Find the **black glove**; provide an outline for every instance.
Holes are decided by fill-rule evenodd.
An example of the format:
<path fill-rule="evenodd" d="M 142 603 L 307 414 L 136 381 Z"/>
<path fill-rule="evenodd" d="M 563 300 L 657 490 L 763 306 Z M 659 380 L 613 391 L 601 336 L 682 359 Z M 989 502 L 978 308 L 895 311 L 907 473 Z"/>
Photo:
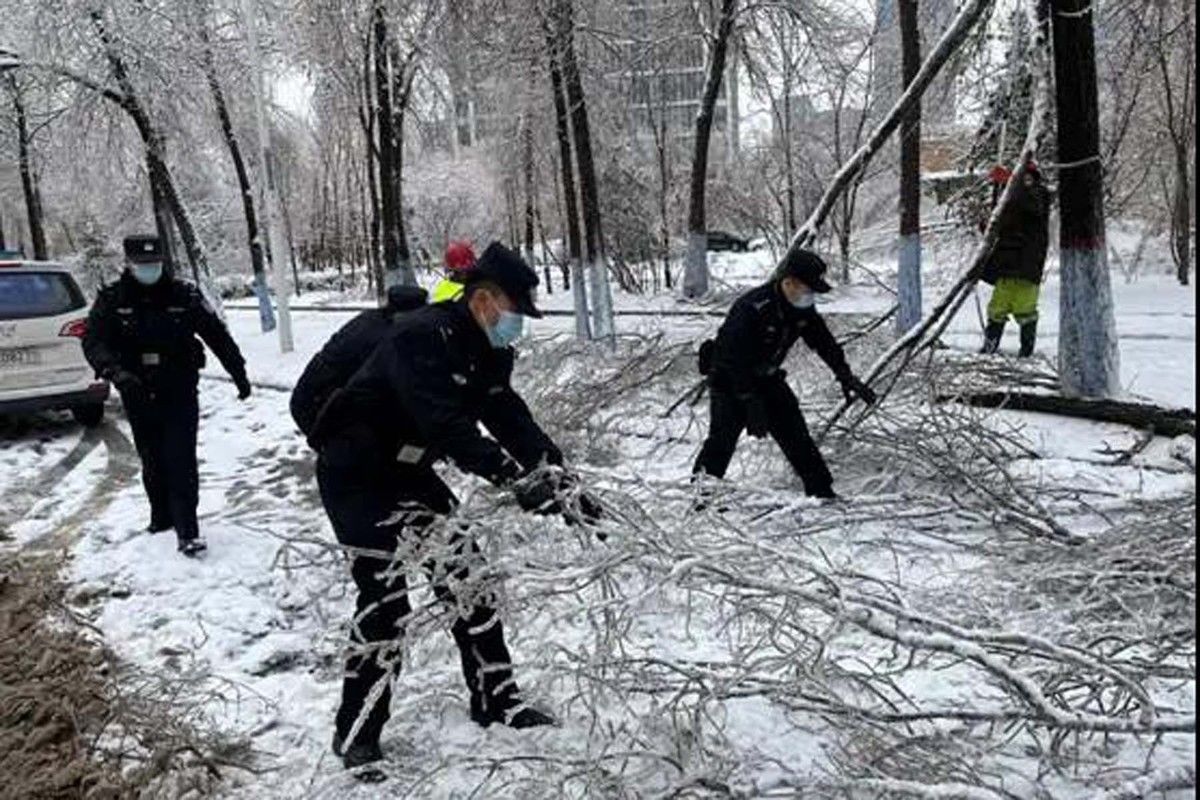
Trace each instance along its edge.
<path fill-rule="evenodd" d="M 601 504 L 585 491 L 581 491 L 572 498 L 568 497 L 562 511 L 565 522 L 572 526 L 579 524 L 594 525 L 605 517 Z M 568 488 L 576 483 L 572 475 L 565 484 L 563 488 Z M 602 541 L 605 536 L 601 536 Z"/>
<path fill-rule="evenodd" d="M 581 492 L 574 503 L 570 504 L 563 512 L 563 518 L 567 525 L 573 527 L 578 525 L 595 526 L 606 517 L 599 502 L 591 496 L 585 492 Z M 596 527 L 593 532 L 597 540 L 601 542 L 606 542 L 608 537 L 606 532 Z"/>
<path fill-rule="evenodd" d="M 586 492 L 581 492 L 578 500 L 579 510 L 585 521 L 591 524 L 595 524 L 605 517 L 602 507 L 598 501 Z"/>
<path fill-rule="evenodd" d="M 514 493 L 521 510 L 542 515 L 550 515 L 562 513 L 562 507 L 558 498 L 560 481 L 559 476 L 549 471 L 539 471 L 528 476 L 513 485 Z"/>
<path fill-rule="evenodd" d="M 764 438 L 769 433 L 769 422 L 765 405 L 759 396 L 749 396 L 746 400 L 746 432 L 753 438 Z"/>
<path fill-rule="evenodd" d="M 874 405 L 877 401 L 877 394 L 871 387 L 854 375 L 850 375 L 842 381 L 842 390 L 847 403 L 852 403 L 856 395 L 868 405 Z"/>
<path fill-rule="evenodd" d="M 146 403 L 150 398 L 150 394 L 144 382 L 137 376 L 125 370 L 119 370 L 111 375 L 110 380 L 120 393 L 123 403 L 128 406 L 137 406 Z"/>
<path fill-rule="evenodd" d="M 238 399 L 242 401 L 246 400 L 252 394 L 252 388 L 247 376 L 244 373 L 233 378 L 238 394 Z"/>

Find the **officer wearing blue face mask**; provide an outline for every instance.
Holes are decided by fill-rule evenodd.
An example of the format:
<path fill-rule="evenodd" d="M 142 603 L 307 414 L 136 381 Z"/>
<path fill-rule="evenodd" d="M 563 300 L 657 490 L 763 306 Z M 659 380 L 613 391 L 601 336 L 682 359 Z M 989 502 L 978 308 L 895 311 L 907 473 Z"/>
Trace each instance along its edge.
<path fill-rule="evenodd" d="M 195 287 L 164 274 L 164 252 L 161 241 L 154 235 L 137 235 L 123 240 L 127 268 L 119 280 L 101 290 L 90 312 L 82 349 L 97 375 L 110 381 L 119 391 L 143 467 L 143 481 L 150 505 L 149 533 L 175 529 L 180 552 L 192 557 L 206 549 L 197 525 L 198 481 L 196 450 L 198 426 L 198 375 L 205 362 L 203 342 L 211 348 L 237 387 L 239 399 L 245 400 L 252 393 L 243 357 L 222 321 Z"/>
<path fill-rule="evenodd" d="M 595 519 L 600 509 L 561 468 L 563 456 L 510 385 L 514 344 L 523 333 L 525 319 L 543 316 L 533 303 L 538 276 L 516 253 L 494 242 L 463 277 L 463 295 L 404 313 L 354 376 L 325 403 L 308 438 L 319 454 L 317 473 L 321 496 L 339 542 L 355 551 L 350 573 L 360 593 L 352 636 L 357 646 L 347 662 L 340 707 L 336 715 L 333 748 L 347 768 L 359 768 L 358 777 L 372 781 L 384 777 L 369 764 L 381 760 L 380 735 L 389 714 L 391 678 L 398 667 L 403 625 L 410 613 L 403 576 L 386 569 L 401 543 L 419 541 L 438 518 L 450 514 L 458 501 L 432 467 L 446 457 L 463 470 L 514 492 L 522 508 L 530 512 L 562 514 L 575 521 Z M 411 565 L 428 571 L 434 593 L 458 611 L 451 630 L 460 651 L 472 719 L 483 727 L 495 723 L 521 729 L 553 723 L 548 715 L 523 703 L 512 673 L 502 625 L 487 592 L 459 600 L 453 592 L 480 556 L 472 541 L 453 537 L 447 553 L 436 562 Z M 480 433 L 480 421 L 494 439 Z"/>
<path fill-rule="evenodd" d="M 856 396 L 872 405 L 876 399 L 874 391 L 851 373 L 843 352 L 815 307 L 816 295 L 832 289 L 825 279 L 826 264 L 813 252 L 802 250 L 789 254 L 769 282 L 748 292 L 734 303 L 716 338 L 702 345 L 700 370 L 707 378 L 710 391 L 710 431 L 692 471 L 720 478 L 725 474 L 743 430 L 758 439 L 769 434 L 776 440 L 811 497 L 835 498 L 831 473 L 810 435 L 796 397 L 786 382 L 786 372 L 780 367 L 796 340 L 803 339 L 830 367 L 849 401 Z"/>

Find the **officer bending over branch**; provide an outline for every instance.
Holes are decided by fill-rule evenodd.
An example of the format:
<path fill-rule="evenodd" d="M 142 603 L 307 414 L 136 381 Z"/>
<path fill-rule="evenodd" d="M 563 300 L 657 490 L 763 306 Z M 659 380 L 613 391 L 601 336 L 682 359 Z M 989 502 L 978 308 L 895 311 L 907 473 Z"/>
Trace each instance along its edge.
<path fill-rule="evenodd" d="M 559 502 L 574 480 L 561 470 L 563 454 L 531 417 L 530 410 L 509 384 L 512 364 L 509 347 L 522 333 L 524 317 L 542 317 L 532 297 L 539 278 L 517 254 L 494 242 L 465 277 L 463 298 L 430 305 L 400 316 L 389 334 L 343 388 L 337 390 L 319 414 L 310 440 L 319 451 L 317 475 L 323 501 L 340 543 L 381 556 L 356 554 L 350 570 L 359 592 L 353 638 L 358 646 L 348 661 L 332 746 L 347 768 L 363 767 L 382 758 L 378 739 L 389 714 L 391 677 L 399 662 L 400 638 L 410 610 L 402 575 L 383 572 L 400 544 L 418 542 L 437 518 L 451 514 L 458 500 L 433 469 L 433 463 L 446 456 L 462 469 L 515 492 L 522 509 L 542 514 L 571 512 Z M 463 677 L 470 692 L 470 718 L 484 727 L 496 722 L 520 729 L 553 723 L 552 717 L 523 703 L 492 597 L 485 592 L 457 599 L 454 590 L 469 577 L 467 562 L 479 563 L 479 549 L 463 536 L 451 536 L 450 556 L 435 564 L 411 564 L 428 572 L 436 596 L 460 610 L 451 630 L 461 655 Z M 583 515 L 595 518 L 599 508 L 581 497 Z M 376 769 L 364 768 L 359 777 L 370 781 L 384 777 Z M 485 438 L 477 426 L 480 421 L 496 439 Z M 373 705 L 368 698 L 377 686 L 382 689 Z"/>
<path fill-rule="evenodd" d="M 802 250 L 789 255 L 769 282 L 748 292 L 734 303 L 715 340 L 706 341 L 701 348 L 700 371 L 707 376 L 710 392 L 710 430 L 692 472 L 723 478 L 743 429 L 756 439 L 771 434 L 801 479 L 809 496 L 836 499 L 831 473 L 810 434 L 796 396 L 788 386 L 782 365 L 796 339 L 803 339 L 832 370 L 849 402 L 856 396 L 871 405 L 877 400 L 874 391 L 851 373 L 842 349 L 815 308 L 815 294 L 828 292 L 832 288 L 825 279 L 826 266 L 817 254 Z"/>

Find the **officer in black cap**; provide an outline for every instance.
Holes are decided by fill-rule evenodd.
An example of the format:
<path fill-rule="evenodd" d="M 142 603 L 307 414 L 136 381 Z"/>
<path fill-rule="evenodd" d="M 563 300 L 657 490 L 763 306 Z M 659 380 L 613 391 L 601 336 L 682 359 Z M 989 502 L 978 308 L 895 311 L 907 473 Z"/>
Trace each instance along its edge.
<path fill-rule="evenodd" d="M 517 254 L 494 242 L 465 277 L 464 296 L 405 313 L 345 387 L 336 391 L 320 413 L 309 440 L 319 451 L 317 475 L 323 501 L 340 544 L 353 549 L 351 572 L 359 593 L 352 633 L 355 648 L 347 663 L 333 745 L 347 768 L 363 767 L 357 777 L 375 781 L 384 775 L 367 765 L 382 758 L 378 740 L 389 713 L 391 679 L 398 667 L 401 635 L 410 612 L 402 569 L 388 569 L 398 548 L 421 542 L 438 519 L 451 513 L 458 500 L 433 470 L 434 463 L 448 457 L 461 469 L 513 491 L 526 511 L 588 517 L 597 510 L 589 500 L 583 509 L 576 482 L 561 469 L 563 454 L 531 417 L 529 409 L 508 383 L 512 363 L 504 354 L 522 333 L 525 318 L 543 316 L 533 303 L 538 276 Z M 435 594 L 458 611 L 452 627 L 470 697 L 470 717 L 481 726 L 497 723 L 520 729 L 553 723 L 548 715 L 523 703 L 512 674 L 502 626 L 488 592 L 464 582 L 481 562 L 476 546 L 453 527 L 444 555 L 418 565 L 428 573 Z M 478 430 L 480 421 L 495 439 L 487 438 Z"/>
<path fill-rule="evenodd" d="M 825 278 L 826 266 L 821 258 L 811 251 L 801 250 L 789 254 L 769 282 L 750 291 L 735 302 L 715 339 L 701 346 L 701 372 L 707 376 L 710 390 L 710 431 L 695 464 L 693 472 L 723 478 L 743 429 L 756 439 L 772 435 L 801 479 L 809 496 L 832 499 L 836 497 L 828 468 L 811 437 L 797 399 L 787 383 L 782 364 L 796 339 L 803 339 L 833 371 L 849 402 L 855 395 L 871 405 L 877 400 L 874 391 L 851 373 L 842 349 L 815 308 L 815 295 L 832 290 Z"/>
<path fill-rule="evenodd" d="M 117 387 L 129 420 L 143 468 L 143 481 L 151 509 L 149 533 L 175 529 L 180 553 L 194 557 L 207 547 L 199 535 L 196 513 L 198 494 L 196 447 L 198 423 L 198 375 L 205 362 L 202 340 L 211 348 L 236 384 L 239 399 L 245 400 L 252 393 L 243 358 L 226 327 L 196 288 L 164 273 L 164 253 L 161 241 L 155 235 L 136 235 L 123 240 L 127 268 L 116 282 L 101 289 L 90 312 L 82 350 L 96 373 Z"/>

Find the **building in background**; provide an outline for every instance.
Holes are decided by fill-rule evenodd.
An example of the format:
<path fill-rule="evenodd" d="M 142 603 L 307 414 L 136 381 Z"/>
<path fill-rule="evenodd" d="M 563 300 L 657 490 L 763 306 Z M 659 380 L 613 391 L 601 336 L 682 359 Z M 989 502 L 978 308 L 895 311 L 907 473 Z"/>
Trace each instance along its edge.
<path fill-rule="evenodd" d="M 629 125 L 636 141 L 641 145 L 652 144 L 664 134 L 669 141 L 689 148 L 695 134 L 695 123 L 706 78 L 708 47 L 695 15 L 693 4 L 687 0 L 627 0 L 621 22 L 627 37 L 617 43 L 617 56 L 609 66 L 608 75 L 619 85 L 628 105 Z M 738 75 L 738 46 L 736 41 L 731 43 L 725 74 L 714 111 L 712 156 L 718 167 L 731 161 L 740 147 L 740 99 Z"/>
<path fill-rule="evenodd" d="M 628 128 L 637 144 L 651 151 L 657 135 L 664 135 L 680 149 L 690 148 L 706 75 L 708 51 L 690 0 L 628 0 L 612 11 L 616 16 L 605 20 L 604 29 L 620 32 L 607 39 L 604 47 L 592 46 L 584 38 L 577 41 L 586 71 L 585 80 L 599 78 L 601 91 L 614 93 L 626 110 Z M 473 147 L 512 129 L 512 99 L 471 68 L 468 47 L 462 60 L 448 65 L 448 85 L 453 105 L 449 143 L 454 150 Z M 714 113 L 712 158 L 718 167 L 728 162 L 740 147 L 739 124 L 738 52 L 736 43 L 732 45 Z"/>

